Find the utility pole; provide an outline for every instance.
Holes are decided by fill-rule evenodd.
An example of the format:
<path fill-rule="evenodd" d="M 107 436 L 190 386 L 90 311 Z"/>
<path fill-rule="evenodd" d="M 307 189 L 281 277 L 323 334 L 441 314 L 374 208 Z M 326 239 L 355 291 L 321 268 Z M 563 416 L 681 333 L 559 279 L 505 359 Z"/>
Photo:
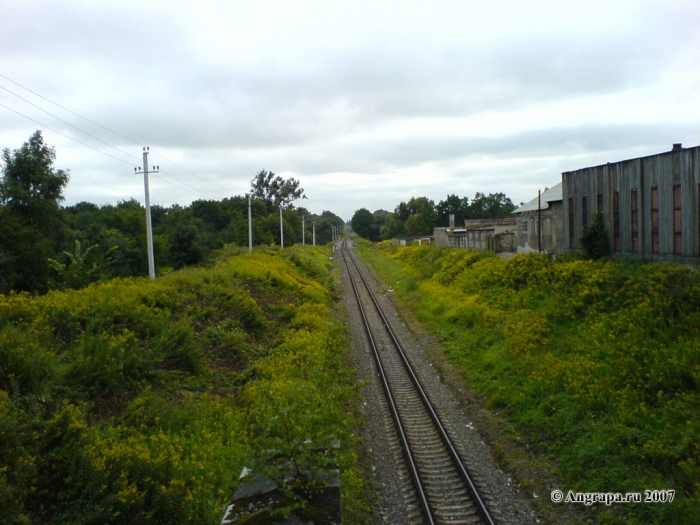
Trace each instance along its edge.
<path fill-rule="evenodd" d="M 280 232 L 281 248 L 284 248 L 284 244 L 283 225 L 283 211 L 281 207 L 280 208 Z"/>
<path fill-rule="evenodd" d="M 249 254 L 253 252 L 252 229 L 252 221 L 251 200 L 251 196 L 252 195 L 248 194 L 248 228 Z"/>
<path fill-rule="evenodd" d="M 538 189 L 538 228 L 537 226 L 538 234 L 538 250 L 540 254 L 542 251 L 542 244 L 541 221 L 541 191 L 542 190 Z"/>
<path fill-rule="evenodd" d="M 149 276 L 151 280 L 155 280 L 156 277 L 155 273 L 154 254 L 152 228 L 149 188 L 149 181 L 148 176 L 149 172 L 148 165 L 148 156 L 150 148 L 145 146 L 143 149 L 143 168 L 145 192 L 146 227 L 147 231 L 148 267 L 149 265 Z M 159 170 L 159 166 L 153 166 L 151 170 L 152 173 L 157 173 Z M 135 174 L 141 172 L 141 167 L 134 167 Z"/>
<path fill-rule="evenodd" d="M 312 222 L 313 230 L 313 246 L 317 245 L 316 244 L 316 222 L 314 221 Z"/>
<path fill-rule="evenodd" d="M 306 216 L 302 215 L 302 243 L 304 246 L 305 242 L 305 217 Z"/>

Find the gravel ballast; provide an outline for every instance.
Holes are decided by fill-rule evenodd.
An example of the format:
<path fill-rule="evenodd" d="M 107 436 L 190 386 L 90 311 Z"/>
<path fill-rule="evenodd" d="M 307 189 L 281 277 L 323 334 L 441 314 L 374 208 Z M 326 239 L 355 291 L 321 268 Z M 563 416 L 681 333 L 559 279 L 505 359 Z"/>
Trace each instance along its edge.
<path fill-rule="evenodd" d="M 484 409 L 469 402 L 468 388 L 444 360 L 438 343 L 423 332 L 407 312 L 399 312 L 391 300 L 391 288 L 377 280 L 372 272 L 364 271 L 374 293 L 390 322 L 437 411 L 446 422 L 446 426 L 469 470 L 485 493 L 493 518 L 500 524 L 537 524 L 535 512 L 523 491 L 517 491 L 512 477 L 497 466 L 479 428 L 479 415 L 471 411 Z M 354 347 L 354 354 L 359 378 L 364 381 L 362 409 L 365 420 L 364 426 L 366 450 L 368 455 L 366 479 L 372 479 L 377 497 L 373 503 L 373 523 L 392 525 L 416 522 L 408 508 L 414 505 L 412 486 L 403 462 L 391 417 L 386 409 L 384 394 L 377 378 L 376 369 L 346 269 L 340 261 L 345 303 Z"/>

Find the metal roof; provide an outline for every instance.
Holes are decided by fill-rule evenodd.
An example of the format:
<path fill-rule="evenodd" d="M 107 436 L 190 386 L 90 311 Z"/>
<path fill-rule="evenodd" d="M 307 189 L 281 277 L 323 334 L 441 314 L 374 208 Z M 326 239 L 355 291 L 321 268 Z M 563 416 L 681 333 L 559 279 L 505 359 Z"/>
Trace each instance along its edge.
<path fill-rule="evenodd" d="M 559 183 L 540 194 L 540 201 L 541 203 L 540 208 L 544 210 L 549 208 L 549 202 L 561 201 L 563 199 L 562 190 L 562 184 L 560 181 Z M 538 210 L 538 198 L 536 197 L 525 204 L 514 210 L 514 214 Z"/>

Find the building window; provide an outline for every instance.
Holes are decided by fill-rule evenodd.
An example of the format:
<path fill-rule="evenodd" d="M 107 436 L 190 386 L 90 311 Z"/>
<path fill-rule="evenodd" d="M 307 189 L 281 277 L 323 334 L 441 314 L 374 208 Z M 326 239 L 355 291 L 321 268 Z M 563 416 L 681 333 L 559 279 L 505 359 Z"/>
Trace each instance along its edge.
<path fill-rule="evenodd" d="M 521 229 L 523 232 L 527 232 L 528 230 L 528 220 L 521 220 Z"/>
<path fill-rule="evenodd" d="M 575 247 L 575 234 L 574 219 L 575 215 L 574 214 L 574 198 L 569 196 L 568 201 L 568 213 L 569 245 L 570 249 Z"/>
<path fill-rule="evenodd" d="M 614 250 L 619 252 L 621 249 L 620 222 L 620 208 L 619 192 L 614 192 L 613 197 L 613 228 Z"/>
<path fill-rule="evenodd" d="M 676 184 L 673 188 L 674 220 L 674 254 L 678 255 L 682 255 L 682 208 L 681 204 L 682 200 L 681 195 L 681 186 Z"/>
<path fill-rule="evenodd" d="M 660 253 L 659 236 L 659 207 L 658 188 L 654 186 L 651 190 L 651 214 L 652 226 L 651 230 L 652 242 L 652 253 Z"/>
<path fill-rule="evenodd" d="M 631 190 L 631 228 L 632 252 L 636 254 L 639 250 L 639 234 L 638 211 L 638 203 L 637 190 Z"/>
<path fill-rule="evenodd" d="M 587 200 L 587 196 L 582 196 L 582 228 L 584 228 L 585 229 L 588 225 L 588 215 Z"/>

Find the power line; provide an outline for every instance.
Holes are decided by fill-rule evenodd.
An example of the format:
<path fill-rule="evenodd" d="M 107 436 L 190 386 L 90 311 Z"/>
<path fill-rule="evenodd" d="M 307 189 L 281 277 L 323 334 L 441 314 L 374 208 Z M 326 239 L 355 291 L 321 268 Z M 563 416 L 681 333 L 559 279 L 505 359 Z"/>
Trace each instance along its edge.
<path fill-rule="evenodd" d="M 19 83 L 0 73 L 0 77 L 14 84 L 48 102 L 86 121 L 111 133 L 135 144 L 140 146 L 140 143 L 130 138 L 118 133 L 71 110 L 51 100 Z"/>
<path fill-rule="evenodd" d="M 127 161 L 127 160 L 118 158 L 108 153 L 83 142 L 22 113 L 4 104 L 0 103 L 0 107 L 3 107 L 8 110 L 13 112 L 22 117 L 35 123 L 44 128 L 86 147 L 120 162 L 131 166 L 133 163 Z M 154 176 L 165 183 L 180 189 L 188 193 L 194 192 L 199 195 L 208 198 L 211 196 L 169 174 L 171 177 L 187 187 L 188 188 L 182 186 L 162 177 Z"/>
<path fill-rule="evenodd" d="M 231 191 L 230 188 L 225 187 L 210 181 L 199 176 L 185 168 L 179 165 L 164 155 L 158 150 L 154 148 L 155 149 L 151 150 L 168 162 L 196 178 L 208 183 L 209 184 L 225 190 L 227 191 Z"/>
<path fill-rule="evenodd" d="M 113 145 L 109 144 L 66 121 L 53 114 L 28 100 L 0 85 L 0 88 L 15 96 L 21 100 L 45 113 L 59 121 L 84 134 L 96 141 L 134 159 L 138 160 L 138 158 L 128 153 L 121 150 Z"/>
<path fill-rule="evenodd" d="M 32 90 L 10 78 L 0 73 L 0 77 L 8 81 L 69 113 L 106 131 L 137 145 L 142 145 L 138 141 L 121 134 L 71 110 Z M 114 146 L 107 143 L 95 137 L 58 117 L 2 86 L 0 86 L 3 90 L 8 92 L 62 122 L 101 143 L 137 160 L 138 158 L 127 153 Z M 231 189 L 205 179 L 178 164 L 167 157 L 154 148 L 153 152 L 157 154 L 165 160 L 176 167 L 184 171 L 190 175 L 218 188 L 231 192 Z M 170 173 L 160 170 L 164 173 L 185 185 L 193 189 L 201 195 L 206 195 L 206 194 L 182 181 Z"/>
<path fill-rule="evenodd" d="M 129 165 L 132 164 L 124 159 L 117 158 L 112 155 L 83 142 L 76 139 L 30 117 L 4 104 L 0 103 L 0 107 L 1 106 L 33 122 L 39 125 L 75 142 L 114 159 L 118 161 Z"/>

